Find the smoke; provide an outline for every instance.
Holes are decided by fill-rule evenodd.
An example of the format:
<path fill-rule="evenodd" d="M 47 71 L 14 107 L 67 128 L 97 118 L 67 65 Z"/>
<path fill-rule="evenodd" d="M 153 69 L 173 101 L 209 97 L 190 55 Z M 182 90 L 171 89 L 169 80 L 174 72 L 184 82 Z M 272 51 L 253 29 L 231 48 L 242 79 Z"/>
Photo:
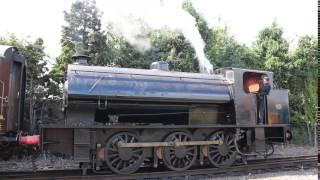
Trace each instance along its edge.
<path fill-rule="evenodd" d="M 176 1 L 164 1 L 166 0 L 158 1 L 153 0 L 137 1 L 126 1 L 122 0 L 114 1 L 101 1 L 102 2 L 97 2 L 98 6 L 104 13 L 103 18 L 103 22 L 107 24 L 112 24 L 115 32 L 121 33 L 126 40 L 132 45 L 142 52 L 152 47 L 150 40 L 147 37 L 147 33 L 151 30 L 165 29 L 177 32 L 182 33 L 191 44 L 195 50 L 199 64 L 199 69 L 201 73 L 213 73 L 213 66 L 205 56 L 204 51 L 205 44 L 196 26 L 195 19 L 187 12 L 182 7 L 183 1 L 178 0 Z"/>
<path fill-rule="evenodd" d="M 151 42 L 147 35 L 153 29 L 149 28 L 146 28 L 146 25 L 143 20 L 136 18 L 138 17 L 132 16 L 125 16 L 123 15 L 116 18 L 119 18 L 117 19 L 108 20 L 110 21 L 107 23 L 112 25 L 108 30 L 118 35 L 122 35 L 127 41 L 139 51 L 143 53 L 147 50 L 148 50 L 152 47 Z"/>

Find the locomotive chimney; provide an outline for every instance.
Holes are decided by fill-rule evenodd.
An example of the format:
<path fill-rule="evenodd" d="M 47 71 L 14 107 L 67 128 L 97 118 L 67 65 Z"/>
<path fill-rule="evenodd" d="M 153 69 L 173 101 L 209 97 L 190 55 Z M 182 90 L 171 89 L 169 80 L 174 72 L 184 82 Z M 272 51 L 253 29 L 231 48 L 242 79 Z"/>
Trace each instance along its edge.
<path fill-rule="evenodd" d="M 88 56 L 81 53 L 76 52 L 72 57 L 73 63 L 74 64 L 84 65 L 88 65 L 88 60 L 89 62 L 91 58 Z"/>

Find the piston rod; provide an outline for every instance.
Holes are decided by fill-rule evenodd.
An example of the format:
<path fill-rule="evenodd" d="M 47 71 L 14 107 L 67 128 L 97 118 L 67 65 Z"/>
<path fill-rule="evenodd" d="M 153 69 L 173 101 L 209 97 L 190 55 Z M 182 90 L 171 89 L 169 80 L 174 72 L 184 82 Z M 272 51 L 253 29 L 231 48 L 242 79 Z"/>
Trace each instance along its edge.
<path fill-rule="evenodd" d="M 161 147 L 175 146 L 173 147 L 186 146 L 203 145 L 208 145 L 215 144 L 219 145 L 224 143 L 219 141 L 214 140 L 212 141 L 195 141 L 177 142 L 147 142 L 129 143 L 119 142 L 118 145 L 118 147 L 127 147 L 125 148 L 134 147 L 156 147 L 163 146 Z"/>

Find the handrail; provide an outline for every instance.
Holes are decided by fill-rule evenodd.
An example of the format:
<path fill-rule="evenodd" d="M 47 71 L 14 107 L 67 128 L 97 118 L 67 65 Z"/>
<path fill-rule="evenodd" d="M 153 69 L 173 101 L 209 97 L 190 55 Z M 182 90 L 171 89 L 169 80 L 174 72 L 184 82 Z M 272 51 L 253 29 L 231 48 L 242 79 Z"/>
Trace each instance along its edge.
<path fill-rule="evenodd" d="M 2 90 L 1 101 L 0 116 L 0 120 L 4 120 L 3 112 L 4 104 L 4 100 L 7 98 L 4 98 L 4 86 L 5 86 L 4 82 L 0 80 L 0 82 L 2 85 Z"/>

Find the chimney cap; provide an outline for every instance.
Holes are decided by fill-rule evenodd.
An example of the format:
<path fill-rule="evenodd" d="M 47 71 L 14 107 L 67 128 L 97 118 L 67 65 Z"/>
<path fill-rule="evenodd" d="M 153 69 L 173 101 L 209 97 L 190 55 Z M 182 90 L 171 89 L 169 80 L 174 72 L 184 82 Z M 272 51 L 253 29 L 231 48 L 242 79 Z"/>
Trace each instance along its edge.
<path fill-rule="evenodd" d="M 84 65 L 88 65 L 88 60 L 89 62 L 91 58 L 89 56 L 82 54 L 81 54 L 77 52 L 70 58 L 72 58 L 74 62 L 72 63 L 75 64 Z"/>
<path fill-rule="evenodd" d="M 89 60 L 92 58 L 88 56 L 77 52 L 72 56 L 72 59 L 82 58 L 80 57 L 85 58 L 88 60 Z"/>

